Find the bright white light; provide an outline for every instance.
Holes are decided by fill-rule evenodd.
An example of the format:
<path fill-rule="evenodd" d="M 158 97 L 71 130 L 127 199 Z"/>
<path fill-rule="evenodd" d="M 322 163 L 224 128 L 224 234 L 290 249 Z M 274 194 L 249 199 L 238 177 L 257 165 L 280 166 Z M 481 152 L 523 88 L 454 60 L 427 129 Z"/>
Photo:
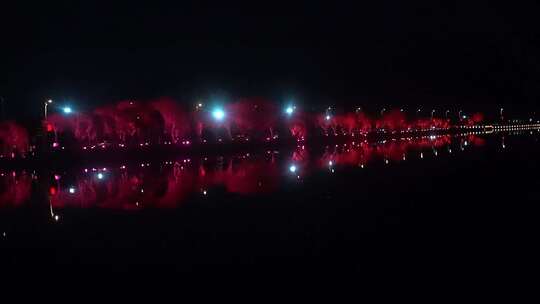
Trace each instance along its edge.
<path fill-rule="evenodd" d="M 54 219 L 55 221 L 59 221 L 59 216 L 58 215 L 54 215 Z"/>
<path fill-rule="evenodd" d="M 295 165 L 292 165 L 289 167 L 289 171 L 292 173 L 296 172 L 297 168 Z"/>
<path fill-rule="evenodd" d="M 224 119 L 225 115 L 225 112 L 221 109 L 215 109 L 212 113 L 213 118 L 220 121 Z"/>
<path fill-rule="evenodd" d="M 50 98 L 48 101 L 47 99 L 47 103 L 50 104 L 53 102 Z"/>
<path fill-rule="evenodd" d="M 72 111 L 71 107 L 67 106 L 63 108 L 63 112 L 66 114 L 68 114 L 72 113 Z"/>
<path fill-rule="evenodd" d="M 287 115 L 292 115 L 294 111 L 295 108 L 292 106 L 288 106 L 285 111 Z"/>
<path fill-rule="evenodd" d="M 332 166 L 333 164 L 332 160 L 331 162 L 330 160 L 328 163 L 329 166 Z"/>
<path fill-rule="evenodd" d="M 76 191 L 77 190 L 73 187 L 70 187 L 68 191 L 69 191 L 70 194 L 74 194 Z"/>
<path fill-rule="evenodd" d="M 98 173 L 97 176 L 97 178 L 101 180 L 102 178 L 103 180 L 104 176 L 102 173 Z"/>
<path fill-rule="evenodd" d="M 330 115 L 326 115 L 325 119 L 328 120 L 332 119 L 331 118 L 331 116 Z"/>

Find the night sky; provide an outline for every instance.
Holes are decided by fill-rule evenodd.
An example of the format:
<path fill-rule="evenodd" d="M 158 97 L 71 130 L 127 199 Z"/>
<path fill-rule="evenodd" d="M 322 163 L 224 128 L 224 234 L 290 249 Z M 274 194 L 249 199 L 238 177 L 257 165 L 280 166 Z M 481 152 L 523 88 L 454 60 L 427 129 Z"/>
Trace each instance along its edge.
<path fill-rule="evenodd" d="M 6 100 L 8 118 L 38 118 L 44 99 L 67 100 L 81 110 L 127 98 L 146 99 L 167 95 L 184 102 L 215 96 L 225 99 L 241 96 L 265 96 L 279 101 L 292 98 L 305 105 L 316 106 L 335 104 L 346 107 L 360 105 L 375 110 L 381 106 L 464 107 L 469 110 L 496 111 L 501 105 L 517 114 L 534 110 L 540 93 L 540 48 L 537 17 L 538 5 L 509 3 L 500 6 L 488 1 L 481 3 L 438 4 L 433 1 L 409 2 L 379 1 L 375 4 L 359 4 L 355 2 L 318 4 L 311 1 L 281 4 L 274 1 L 246 3 L 196 1 L 190 4 L 142 5 L 133 3 L 81 4 L 66 0 L 64 4 L 34 3 L 18 7 L 5 6 L 0 13 L 1 51 L 0 95 Z"/>

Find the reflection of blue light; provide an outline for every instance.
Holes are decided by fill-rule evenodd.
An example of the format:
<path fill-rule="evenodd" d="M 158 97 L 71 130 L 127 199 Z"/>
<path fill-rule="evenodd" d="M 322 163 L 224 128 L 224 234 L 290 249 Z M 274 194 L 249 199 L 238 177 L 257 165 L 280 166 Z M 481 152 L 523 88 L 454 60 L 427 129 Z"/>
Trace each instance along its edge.
<path fill-rule="evenodd" d="M 217 108 L 219 109 L 215 109 L 212 113 L 213 118 L 217 120 L 223 120 L 223 119 L 225 116 L 225 112 L 221 109 Z"/>
<path fill-rule="evenodd" d="M 102 178 L 103 180 L 104 176 L 102 173 L 98 173 L 97 176 L 97 178 L 101 180 Z"/>
<path fill-rule="evenodd" d="M 71 107 L 67 106 L 63 108 L 63 112 L 66 114 L 70 114 L 72 111 Z"/>
<path fill-rule="evenodd" d="M 289 167 L 289 171 L 292 173 L 296 172 L 297 168 L 295 165 L 292 165 Z"/>

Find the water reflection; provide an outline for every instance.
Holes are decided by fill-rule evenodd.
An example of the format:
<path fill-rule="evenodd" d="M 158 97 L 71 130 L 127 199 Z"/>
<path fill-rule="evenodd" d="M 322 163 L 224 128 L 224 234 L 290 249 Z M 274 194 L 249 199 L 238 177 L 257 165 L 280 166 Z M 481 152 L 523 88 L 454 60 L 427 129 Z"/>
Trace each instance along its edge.
<path fill-rule="evenodd" d="M 49 205 L 51 218 L 57 222 L 60 218 L 58 211 L 67 208 L 102 208 L 124 210 L 137 210 L 147 208 L 176 208 L 193 198 L 204 199 L 224 192 L 247 196 L 274 193 L 292 182 L 296 183 L 313 173 L 328 171 L 332 174 L 337 172 L 340 168 L 353 166 L 362 169 L 375 164 L 386 166 L 411 160 L 433 159 L 443 156 L 450 156 L 454 153 L 486 144 L 486 138 L 480 137 L 480 131 L 457 135 L 436 135 L 417 137 L 405 137 L 371 143 L 366 141 L 346 143 L 311 149 L 305 146 L 298 146 L 294 151 L 266 151 L 266 153 L 247 153 L 228 156 L 174 159 L 134 164 L 120 164 L 115 166 L 78 168 L 64 172 L 0 172 L 0 207 L 5 208 L 21 207 L 29 203 L 33 189 L 40 198 L 45 198 Z M 505 135 L 497 138 L 500 147 L 506 148 Z"/>

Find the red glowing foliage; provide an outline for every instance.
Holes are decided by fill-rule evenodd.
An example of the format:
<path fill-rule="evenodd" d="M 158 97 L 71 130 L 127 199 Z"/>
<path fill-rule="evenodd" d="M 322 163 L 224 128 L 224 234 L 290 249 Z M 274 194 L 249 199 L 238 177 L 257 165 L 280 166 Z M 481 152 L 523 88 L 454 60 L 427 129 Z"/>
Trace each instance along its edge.
<path fill-rule="evenodd" d="M 359 112 L 361 113 L 357 113 L 356 116 L 357 127 L 360 132 L 367 132 L 371 130 L 372 128 L 373 123 L 372 122 L 363 112 Z"/>
<path fill-rule="evenodd" d="M 473 135 L 469 135 L 468 137 L 467 135 L 467 140 L 474 146 L 480 147 L 485 145 L 486 144 L 486 140 L 477 136 Z"/>
<path fill-rule="evenodd" d="M 181 140 L 186 139 L 190 136 L 191 130 L 191 120 L 189 116 L 188 112 L 179 105 L 169 98 L 161 98 L 150 103 L 150 107 L 157 110 L 163 118 L 165 123 L 165 129 L 166 137 L 170 138 L 175 143 Z"/>
<path fill-rule="evenodd" d="M 392 130 L 398 130 L 406 128 L 406 119 L 404 113 L 398 110 L 392 110 L 384 113 L 383 117 L 375 122 L 375 127 L 378 128 L 382 128 Z"/>
<path fill-rule="evenodd" d="M 414 122 L 413 127 L 416 128 L 420 129 L 441 128 L 448 128 L 451 126 L 450 121 L 451 120 L 447 119 L 434 118 L 432 119 L 419 119 Z"/>
<path fill-rule="evenodd" d="M 384 143 L 386 144 L 379 145 L 377 146 L 376 153 L 380 155 L 385 159 L 387 159 L 393 161 L 401 161 L 409 146 L 407 142 L 397 142 L 392 141 L 388 142 Z"/>
<path fill-rule="evenodd" d="M 334 120 L 336 124 L 341 126 L 344 130 L 345 131 L 350 134 L 351 133 L 358 129 L 358 118 L 356 114 L 350 113 L 346 113 L 348 114 L 338 115 L 334 116 Z"/>
<path fill-rule="evenodd" d="M 363 135 L 381 129 L 394 133 L 405 130 L 415 130 L 426 131 L 430 129 L 446 129 L 451 127 L 451 120 L 434 117 L 408 120 L 404 111 L 396 109 L 384 112 L 381 118 L 369 118 L 363 110 L 351 113 L 333 114 L 329 112 L 305 113 L 298 109 L 288 115 L 273 102 L 263 98 L 241 98 L 222 107 L 226 117 L 217 120 L 212 116 L 213 107 L 204 105 L 197 106 L 190 112 L 170 98 L 165 97 L 146 103 L 131 101 L 122 101 L 114 105 L 99 108 L 90 113 L 78 113 L 70 115 L 51 114 L 46 123 L 46 129 L 54 131 L 55 142 L 71 133 L 79 144 L 99 144 L 104 142 L 137 145 L 153 143 L 174 143 L 201 140 L 212 143 L 216 141 L 224 142 L 240 139 L 260 141 L 269 141 L 277 139 L 283 135 L 303 140 L 309 136 L 318 137 L 323 135 L 344 136 Z M 476 113 L 468 119 L 464 119 L 459 122 L 470 125 L 480 123 L 483 119 L 482 113 Z M 290 134 L 278 134 L 287 130 Z"/>
<path fill-rule="evenodd" d="M 483 113 L 475 113 L 472 115 L 472 119 L 474 123 L 479 123 L 483 121 L 484 120 L 484 116 Z"/>
<path fill-rule="evenodd" d="M 239 133 L 243 135 L 260 134 L 266 134 L 271 137 L 275 135 L 274 133 L 278 124 L 279 116 L 280 112 L 276 105 L 268 100 L 261 98 L 242 98 L 235 102 L 230 104 L 226 108 L 226 113 L 228 113 L 229 126 L 235 130 L 235 133 Z"/>
<path fill-rule="evenodd" d="M 296 138 L 303 139 L 308 136 L 308 122 L 312 121 L 313 118 L 312 115 L 298 111 L 291 117 L 286 119 L 285 123 L 290 132 L 290 135 Z"/>
<path fill-rule="evenodd" d="M 269 193 L 278 188 L 278 179 L 280 174 L 279 167 L 272 162 L 267 161 L 263 159 L 242 160 L 238 163 L 232 161 L 228 162 L 223 170 L 208 171 L 203 169 L 199 171 L 206 173 L 199 175 L 201 188 L 205 189 L 217 185 L 223 185 L 228 192 L 246 195 L 260 193 Z"/>
<path fill-rule="evenodd" d="M 1 175 L 3 176 L 0 180 L 0 207 L 18 207 L 29 201 L 30 197 L 32 184 L 32 179 L 30 175 L 24 174 L 19 174 L 17 175 L 13 174 L 10 176 Z"/>
<path fill-rule="evenodd" d="M 484 115 L 481 113 L 475 113 L 469 117 L 465 122 L 465 124 L 470 126 L 475 125 L 481 123 L 484 119 Z"/>
<path fill-rule="evenodd" d="M 0 122 L 0 152 L 2 155 L 6 155 L 14 153 L 16 154 L 23 155 L 28 151 L 29 145 L 29 138 L 28 133 L 25 128 L 11 121 L 5 122 Z"/>
<path fill-rule="evenodd" d="M 337 132 L 336 127 L 337 127 L 336 118 L 332 115 L 324 113 L 323 114 L 319 114 L 315 116 L 315 121 L 317 126 L 324 130 L 327 133 L 332 132 L 333 135 Z"/>

